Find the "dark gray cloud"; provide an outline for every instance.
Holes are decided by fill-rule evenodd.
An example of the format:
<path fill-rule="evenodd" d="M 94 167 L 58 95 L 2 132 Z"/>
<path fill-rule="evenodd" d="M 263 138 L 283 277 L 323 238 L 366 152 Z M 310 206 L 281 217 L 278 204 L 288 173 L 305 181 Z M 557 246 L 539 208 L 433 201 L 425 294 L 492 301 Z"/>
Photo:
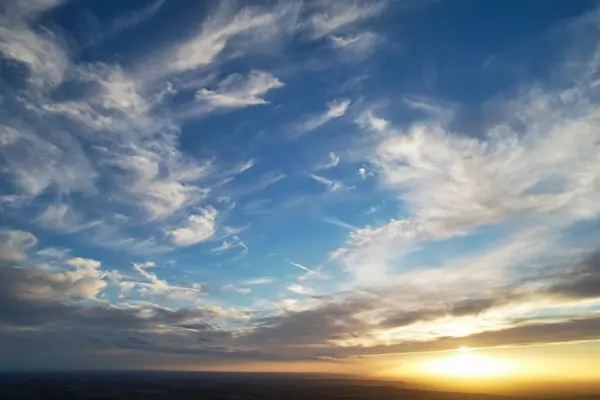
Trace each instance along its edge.
<path fill-rule="evenodd" d="M 56 280 L 50 272 L 34 267 L 0 267 L 0 354 L 14 360 L 26 353 L 34 365 L 47 363 L 46 358 L 58 358 L 61 365 L 64 352 L 87 354 L 91 361 L 101 353 L 114 353 L 116 365 L 122 362 L 121 357 L 132 352 L 137 357 L 146 354 L 163 354 L 165 363 L 178 356 L 193 357 L 195 361 L 243 360 L 284 361 L 294 359 L 314 359 L 312 355 L 305 356 L 269 352 L 269 348 L 260 349 L 244 345 L 241 341 L 235 340 L 231 332 L 218 328 L 214 322 L 220 316 L 213 309 L 205 308 L 189 309 L 185 308 L 172 310 L 155 306 L 121 308 L 93 301 L 83 303 L 61 296 L 69 291 L 72 282 Z M 9 364 L 0 367 L 9 368 Z"/>
<path fill-rule="evenodd" d="M 595 252 L 573 268 L 569 269 L 562 273 L 562 276 L 558 277 L 557 282 L 552 284 L 549 291 L 553 293 L 573 298 L 591 298 L 600 296 L 600 252 Z"/>
<path fill-rule="evenodd" d="M 358 298 L 340 302 L 326 302 L 320 307 L 308 310 L 288 313 L 278 316 L 263 319 L 253 331 L 242 338 L 243 342 L 258 346 L 275 345 L 298 345 L 323 344 L 330 340 L 340 339 L 364 334 L 370 329 L 369 324 L 357 317 L 360 312 L 372 309 L 375 305 L 372 299 L 364 298 Z"/>
<path fill-rule="evenodd" d="M 387 316 L 384 320 L 379 323 L 379 327 L 384 327 L 391 328 L 405 326 L 421 321 L 433 320 L 444 317 L 449 316 L 459 317 L 469 315 L 476 315 L 493 307 L 505 303 L 505 299 L 499 296 L 499 298 L 484 298 L 464 299 L 452 304 L 445 304 L 441 306 L 425 308 L 413 311 L 399 310 Z"/>

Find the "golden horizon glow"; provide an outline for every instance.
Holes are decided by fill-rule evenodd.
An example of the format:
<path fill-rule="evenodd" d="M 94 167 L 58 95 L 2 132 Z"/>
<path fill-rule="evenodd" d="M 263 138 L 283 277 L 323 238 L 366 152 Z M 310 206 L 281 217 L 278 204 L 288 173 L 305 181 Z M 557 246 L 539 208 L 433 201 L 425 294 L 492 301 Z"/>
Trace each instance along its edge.
<path fill-rule="evenodd" d="M 420 364 L 420 368 L 426 373 L 436 375 L 442 375 L 456 377 L 491 377 L 511 374 L 515 372 L 515 367 L 513 363 L 501 358 L 472 354 L 470 347 L 461 347 L 458 354 L 442 358 L 424 361 Z"/>

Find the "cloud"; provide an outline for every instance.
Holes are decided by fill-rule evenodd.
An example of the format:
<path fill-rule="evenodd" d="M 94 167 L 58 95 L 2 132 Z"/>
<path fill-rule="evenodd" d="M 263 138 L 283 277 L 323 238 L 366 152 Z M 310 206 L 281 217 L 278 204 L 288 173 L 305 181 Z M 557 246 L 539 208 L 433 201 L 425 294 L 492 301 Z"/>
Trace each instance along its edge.
<path fill-rule="evenodd" d="M 384 119 L 380 118 L 376 116 L 370 111 L 366 111 L 361 114 L 355 121 L 358 125 L 365 129 L 369 129 L 369 130 L 377 132 L 381 132 L 385 131 L 388 127 L 389 123 Z"/>
<path fill-rule="evenodd" d="M 258 278 L 252 278 L 244 281 L 243 284 L 252 286 L 255 285 L 263 285 L 272 283 L 276 281 L 276 279 L 272 277 L 260 277 Z"/>
<path fill-rule="evenodd" d="M 298 263 L 293 262 L 289 261 L 290 264 L 308 273 L 314 273 L 314 271 Z"/>
<path fill-rule="evenodd" d="M 274 184 L 286 178 L 287 175 L 278 171 L 272 171 L 261 174 L 259 177 L 247 184 L 240 184 L 225 193 L 231 196 L 239 198 L 261 191 Z M 272 200 L 262 201 L 261 199 L 261 203 L 254 204 L 250 202 L 251 208 L 257 206 L 264 205 Z"/>
<path fill-rule="evenodd" d="M 338 165 L 340 161 L 340 157 L 333 152 L 330 152 L 328 156 L 328 160 L 318 165 L 315 169 L 318 170 L 322 170 L 332 168 Z"/>
<path fill-rule="evenodd" d="M 368 178 L 368 177 L 373 175 L 373 173 L 367 171 L 366 167 L 363 166 L 358 169 L 358 173 L 357 173 L 363 181 L 364 180 Z"/>
<path fill-rule="evenodd" d="M 207 195 L 208 190 L 191 183 L 205 176 L 209 172 L 210 164 L 200 165 L 187 161 L 178 151 L 168 147 L 151 151 L 134 147 L 131 154 L 119 156 L 111 162 L 124 172 L 119 178 L 120 187 L 141 206 L 142 206 L 151 218 L 164 218 L 185 207 L 196 203 Z"/>
<path fill-rule="evenodd" d="M 231 75 L 221 82 L 215 90 L 201 89 L 196 93 L 196 100 L 208 104 L 212 109 L 229 108 L 237 108 L 258 105 L 267 104 L 268 102 L 262 98 L 269 90 L 283 87 L 284 85 L 280 80 L 270 73 L 262 71 L 252 71 L 246 78 L 238 74 Z"/>
<path fill-rule="evenodd" d="M 52 247 L 49 247 L 38 250 L 35 254 L 38 256 L 43 258 L 47 258 L 61 260 L 66 258 L 67 256 L 71 251 L 70 249 L 58 248 Z"/>
<path fill-rule="evenodd" d="M 72 258 L 66 261 L 67 264 L 76 268 L 86 269 L 91 270 L 100 268 L 101 264 L 98 260 L 88 259 L 77 257 L 76 258 Z"/>
<path fill-rule="evenodd" d="M 8 167 L 8 175 L 21 198 L 35 198 L 49 189 L 53 189 L 62 194 L 68 194 L 72 192 L 95 193 L 94 179 L 96 174 L 77 139 L 65 133 L 56 133 L 43 138 L 25 128 L 19 130 L 8 126 L 0 126 L 0 156 Z M 39 162 L 45 160 L 44 164 Z"/>
<path fill-rule="evenodd" d="M 248 253 L 248 248 L 244 242 L 236 235 L 233 235 L 230 241 L 223 241 L 221 245 L 215 248 L 211 249 L 211 252 L 216 253 L 221 253 L 232 250 L 238 248 L 242 249 L 240 253 L 235 257 L 238 258 L 245 257 Z"/>
<path fill-rule="evenodd" d="M 471 235 L 474 229 L 507 223 L 517 217 L 530 220 L 537 226 L 546 226 L 555 232 L 582 220 L 597 218 L 600 209 L 593 204 L 600 194 L 597 183 L 598 160 L 595 154 L 600 139 L 591 122 L 599 117 L 596 108 L 583 100 L 593 95 L 594 89 L 589 82 L 578 82 L 575 87 L 546 91 L 538 88 L 523 92 L 518 98 L 497 107 L 503 110 L 502 117 L 477 138 L 451 131 L 445 124 L 445 116 L 440 122 L 418 121 L 403 130 L 391 128 L 384 124 L 371 163 L 386 189 L 393 191 L 407 215 L 376 228 L 366 227 L 352 233 L 343 257 L 346 267 L 355 272 L 358 280 L 387 279 L 390 267 L 418 246 L 429 242 Z"/>
<path fill-rule="evenodd" d="M 364 348 L 343 349 L 347 355 L 381 354 L 395 352 L 409 353 L 414 352 L 450 350 L 455 349 L 467 343 L 473 348 L 483 348 L 501 346 L 522 346 L 598 339 L 598 328 L 600 321 L 597 317 L 578 319 L 574 318 L 566 321 L 534 324 L 528 324 L 459 337 L 444 337 L 429 341 L 408 341 L 395 345 Z"/>
<path fill-rule="evenodd" d="M 12 282 L 14 285 L 9 292 L 20 298 L 32 300 L 57 299 L 69 297 L 93 300 L 108 284 L 102 279 L 100 269 L 101 263 L 95 260 L 80 258 L 72 258 L 66 261 L 67 268 L 54 271 L 46 270 L 36 267 L 29 267 L 22 269 L 12 268 L 6 268 L 2 270 L 8 282 Z"/>
<path fill-rule="evenodd" d="M 13 4 L 7 5 L 7 14 L 0 16 L 0 53 L 5 57 L 25 64 L 32 72 L 28 78 L 28 83 L 33 86 L 47 88 L 62 81 L 68 65 L 68 55 L 61 46 L 56 43 L 56 37 L 50 32 L 35 31 L 28 26 L 29 19 L 58 5 L 59 1 L 47 2 L 24 2 L 20 4 Z"/>
<path fill-rule="evenodd" d="M 144 278 L 151 283 L 121 280 L 117 282 L 122 290 L 128 291 L 136 287 L 138 292 L 144 296 L 162 296 L 171 300 L 196 302 L 204 292 L 202 285 L 196 284 L 189 286 L 181 286 L 169 284 L 166 280 L 159 279 L 155 273 L 148 272 L 147 268 L 152 268 L 156 266 L 154 262 L 136 263 L 132 262 L 133 268 Z"/>
<path fill-rule="evenodd" d="M 325 124 L 334 119 L 340 118 L 345 115 L 347 111 L 350 104 L 350 100 L 346 99 L 340 99 L 332 102 L 328 104 L 328 109 L 324 112 L 311 118 L 305 122 L 301 124 L 300 129 L 303 132 L 308 132 L 313 130 Z"/>
<path fill-rule="evenodd" d="M 252 292 L 253 291 L 249 288 L 244 288 L 240 287 L 230 284 L 223 286 L 222 289 L 224 291 L 231 291 L 236 292 L 240 294 L 248 294 Z"/>
<path fill-rule="evenodd" d="M 340 181 L 327 179 L 325 177 L 314 174 L 309 174 L 308 176 L 312 179 L 318 182 L 327 186 L 330 190 L 335 191 L 339 190 L 343 188 L 344 188 L 344 184 Z"/>
<path fill-rule="evenodd" d="M 281 315 L 267 318 L 254 330 L 241 338 L 243 342 L 261 346 L 296 345 L 312 345 L 322 343 L 327 343 L 331 340 L 342 337 L 350 333 L 359 334 L 365 331 L 365 324 L 359 320 L 354 318 L 354 314 L 358 312 L 362 305 L 350 302 L 346 303 L 332 303 L 323 304 L 320 308 L 294 312 L 287 312 Z"/>
<path fill-rule="evenodd" d="M 177 246 L 188 246 L 209 240 L 216 233 L 216 220 L 218 213 L 214 208 L 209 207 L 204 209 L 203 209 L 201 214 L 193 214 L 188 217 L 188 223 L 186 226 L 172 230 L 168 232 L 172 242 Z"/>
<path fill-rule="evenodd" d="M 368 55 L 374 51 L 381 41 L 381 38 L 376 34 L 372 32 L 363 32 L 355 35 L 343 36 L 331 36 L 331 41 L 334 48 L 355 56 L 364 57 Z"/>
<path fill-rule="evenodd" d="M 268 32 L 277 26 L 277 13 L 249 7 L 243 9 L 233 16 L 224 3 L 216 12 L 203 23 L 202 30 L 194 37 L 176 47 L 170 63 L 170 68 L 176 71 L 190 70 L 205 66 L 215 61 L 217 57 L 221 54 L 227 45 L 229 40 L 240 35 L 250 36 L 254 33 Z"/>
<path fill-rule="evenodd" d="M 352 231 L 357 230 L 357 227 L 347 223 L 343 221 L 338 218 L 332 217 L 323 217 L 325 218 L 321 218 L 321 220 L 330 224 L 344 228 Z"/>
<path fill-rule="evenodd" d="M 312 278 L 323 278 L 323 276 L 320 271 L 320 267 L 316 270 L 307 267 L 301 264 L 295 262 L 289 261 L 287 262 L 289 263 L 295 267 L 300 269 L 306 272 L 305 274 L 299 277 L 299 281 L 304 281 L 309 279 Z M 304 288 L 303 288 L 299 290 L 306 291 L 310 289 Z M 292 286 L 297 289 L 298 289 L 299 286 Z M 299 292 L 296 290 L 291 290 L 294 291 Z"/>
<path fill-rule="evenodd" d="M 27 258 L 27 250 L 36 245 L 38 241 L 34 235 L 28 232 L 17 230 L 12 230 L 2 229 L 0 232 L 0 264 L 11 264 L 13 265 L 18 264 Z"/>
<path fill-rule="evenodd" d="M 256 161 L 255 159 L 251 158 L 247 160 L 248 161 L 238 166 L 234 169 L 234 174 L 239 174 L 244 172 L 250 169 L 255 165 Z"/>
<path fill-rule="evenodd" d="M 242 208 L 246 213 L 253 214 L 261 214 L 268 213 L 268 205 L 272 203 L 272 199 L 255 199 L 257 200 L 252 200 L 245 203 Z"/>
<path fill-rule="evenodd" d="M 450 105 L 440 103 L 426 97 L 406 96 L 403 100 L 406 105 L 415 110 L 418 110 L 422 112 L 427 116 L 440 123 L 449 123 L 452 119 L 455 113 L 454 108 Z"/>
<path fill-rule="evenodd" d="M 154 286 L 157 291 L 161 291 L 166 290 L 169 286 L 166 281 L 158 279 L 156 275 L 147 271 L 146 268 L 151 268 L 156 266 L 154 262 L 134 263 L 132 261 L 133 268 L 143 277 L 151 282 Z"/>
<path fill-rule="evenodd" d="M 223 243 L 218 247 L 212 249 L 211 251 L 214 252 L 222 252 L 227 250 L 231 248 L 231 246 L 227 241 L 223 241 Z"/>
<path fill-rule="evenodd" d="M 102 32 L 96 35 L 94 35 L 81 47 L 85 47 L 98 44 L 103 41 L 113 37 L 146 21 L 154 16 L 161 8 L 164 4 L 166 0 L 156 0 L 146 6 L 124 15 L 117 17 L 104 27 L 102 27 Z"/>
<path fill-rule="evenodd" d="M 587 126 L 572 125 L 570 120 L 555 126 L 547 135 L 539 136 L 532 134 L 527 138 L 521 139 L 506 126 L 499 126 L 489 132 L 485 142 L 478 139 L 451 135 L 439 126 L 416 125 L 404 136 L 394 136 L 379 145 L 377 162 L 384 181 L 390 186 L 403 189 L 400 195 L 420 220 L 443 224 L 442 229 L 459 230 L 498 221 L 526 212 L 549 212 L 567 205 L 578 194 L 587 195 L 587 190 L 580 186 L 582 182 L 573 181 L 573 175 L 564 168 L 569 166 L 586 170 L 596 162 L 585 155 L 584 146 L 590 146 L 596 139 Z M 562 142 L 565 129 L 587 143 L 581 146 L 557 149 L 558 142 Z M 566 184 L 572 190 L 566 191 L 566 186 L 552 186 L 553 181 L 572 182 L 575 187 Z M 560 165 L 550 166 L 549 160 L 561 159 Z M 548 187 L 543 189 L 539 182 L 545 182 Z M 452 193 L 463 193 L 457 197 Z M 534 142 L 525 144 L 525 140 Z M 420 158 L 426 154 L 428 158 Z"/>
<path fill-rule="evenodd" d="M 303 295 L 309 295 L 313 293 L 310 289 L 301 285 L 297 284 L 291 284 L 286 287 L 286 291 L 287 290 L 296 294 Z"/>
<path fill-rule="evenodd" d="M 191 281 L 196 272 L 175 250 L 159 259 L 169 267 L 153 269 L 154 262 L 133 263 L 133 270 L 122 270 L 123 250 L 136 253 L 163 252 L 210 241 L 192 252 L 204 252 L 217 269 L 249 254 L 241 230 L 250 228 L 250 222 L 238 219 L 237 211 L 270 213 L 269 205 L 279 206 L 287 200 L 273 187 L 267 199 L 249 201 L 234 209 L 236 202 L 287 177 L 275 165 L 288 156 L 286 146 L 271 148 L 271 131 L 265 131 L 269 157 L 263 157 L 264 143 L 238 146 L 236 136 L 216 137 L 209 132 L 220 118 L 180 127 L 191 118 L 218 111 L 268 104 L 270 90 L 298 85 L 283 56 L 261 61 L 258 52 L 287 52 L 287 46 L 274 46 L 285 34 L 304 29 L 338 55 L 368 54 L 383 36 L 361 25 L 384 11 L 384 2 L 318 2 L 277 6 L 271 9 L 222 4 L 183 42 L 168 43 L 164 48 L 129 57 L 87 62 L 71 39 L 65 40 L 39 17 L 60 2 L 39 0 L 10 3 L 0 19 L 0 52 L 7 61 L 8 77 L 0 77 L 3 89 L 0 134 L 0 171 L 6 180 L 0 200 L 9 221 L 53 230 L 52 246 L 38 249 L 36 236 L 25 231 L 0 230 L 0 346 L 17 360 L 61 359 L 62 344 L 69 343 L 69 357 L 142 354 L 166 362 L 188 354 L 199 360 L 316 360 L 322 353 L 341 358 L 363 354 L 455 348 L 466 339 L 471 346 L 519 345 L 598 338 L 595 313 L 600 301 L 597 254 L 594 244 L 572 235 L 572 230 L 599 218 L 600 210 L 597 66 L 591 62 L 570 82 L 522 89 L 511 101 L 499 98 L 490 104 L 496 114 L 474 135 L 463 133 L 455 121 L 463 116 L 436 99 L 404 95 L 400 107 L 415 120 L 388 121 L 367 110 L 355 119 L 362 136 L 349 139 L 346 147 L 318 145 L 344 153 L 356 170 L 339 167 L 332 173 L 348 173 L 387 198 L 374 223 L 357 227 L 331 217 L 322 220 L 351 230 L 345 243 L 315 268 L 288 261 L 299 273 L 294 282 L 280 282 L 279 295 L 293 298 L 266 299 L 264 309 L 223 308 L 217 299 L 205 295 L 205 283 Z M 351 113 L 349 99 L 340 98 L 298 125 L 308 132 Z M 115 35 L 152 16 L 163 4 L 161 0 L 112 22 L 104 37 Z M 271 285 L 278 281 L 251 267 L 250 277 L 217 288 L 246 295 L 257 285 Z M 340 166 L 340 155 L 330 152 L 308 177 L 334 191 L 345 186 L 316 172 Z M 102 261 L 76 256 L 80 237 L 90 245 L 110 248 L 110 257 Z M 251 233 L 258 254 L 264 254 L 270 228 L 256 222 Z M 324 264 L 337 280 L 315 290 L 308 279 L 323 278 Z M 252 132 L 262 127 L 235 120 L 233 131 Z M 288 114 L 283 106 L 269 122 L 278 125 Z M 362 198 L 353 210 L 364 210 L 373 198 Z M 266 170 L 255 171 L 255 152 Z M 163 305 L 186 304 L 187 308 L 167 308 Z M 586 63 L 568 61 L 571 69 Z"/>
<path fill-rule="evenodd" d="M 85 223 L 81 221 L 84 219 L 67 205 L 62 203 L 60 204 L 51 204 L 38 216 L 37 220 L 40 225 L 45 228 L 68 233 L 72 233 L 98 225 L 102 221 L 92 221 Z"/>
<path fill-rule="evenodd" d="M 382 1 L 379 2 L 371 1 L 369 2 L 325 2 L 321 3 L 322 7 L 311 16 L 309 23 L 313 37 L 318 38 L 337 32 L 357 23 L 380 14 L 385 8 L 386 4 Z"/>
<path fill-rule="evenodd" d="M 562 273 L 552 275 L 549 285 L 546 289 L 552 294 L 556 294 L 573 298 L 589 298 L 600 297 L 600 252 L 594 252 L 577 265 L 571 268 L 563 269 Z"/>

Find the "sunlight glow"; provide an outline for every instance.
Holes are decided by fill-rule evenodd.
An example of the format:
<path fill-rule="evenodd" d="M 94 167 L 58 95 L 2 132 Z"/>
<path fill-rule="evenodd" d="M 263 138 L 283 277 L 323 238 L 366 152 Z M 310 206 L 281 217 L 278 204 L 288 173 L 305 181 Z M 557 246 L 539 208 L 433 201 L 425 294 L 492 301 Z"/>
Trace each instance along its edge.
<path fill-rule="evenodd" d="M 505 360 L 477 355 L 469 353 L 469 348 L 464 347 L 459 350 L 461 354 L 439 359 L 430 360 L 421 364 L 422 369 L 431 374 L 452 376 L 461 377 L 473 377 L 492 376 L 509 374 L 514 370 L 513 365 Z"/>

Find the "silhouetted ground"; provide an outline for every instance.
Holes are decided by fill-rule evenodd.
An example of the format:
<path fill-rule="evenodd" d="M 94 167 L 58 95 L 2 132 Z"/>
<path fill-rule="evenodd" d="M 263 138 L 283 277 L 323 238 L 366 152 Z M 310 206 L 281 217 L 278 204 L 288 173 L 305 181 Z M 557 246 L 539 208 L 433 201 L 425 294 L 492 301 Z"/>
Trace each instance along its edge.
<path fill-rule="evenodd" d="M 15 373 L 0 375 L 0 399 L 148 399 L 152 400 L 163 399 L 177 400 L 194 399 L 213 400 L 237 399 L 260 400 L 280 399 L 293 400 L 390 400 L 396 399 L 417 400 L 505 400 L 517 398 L 482 394 L 468 394 L 430 391 L 402 388 L 383 382 L 364 381 L 300 374 L 270 374 L 167 372 L 113 372 L 109 373 L 88 372 L 84 373 L 39 373 L 19 374 Z M 578 396 L 576 400 L 600 399 L 598 396 L 584 397 Z"/>

